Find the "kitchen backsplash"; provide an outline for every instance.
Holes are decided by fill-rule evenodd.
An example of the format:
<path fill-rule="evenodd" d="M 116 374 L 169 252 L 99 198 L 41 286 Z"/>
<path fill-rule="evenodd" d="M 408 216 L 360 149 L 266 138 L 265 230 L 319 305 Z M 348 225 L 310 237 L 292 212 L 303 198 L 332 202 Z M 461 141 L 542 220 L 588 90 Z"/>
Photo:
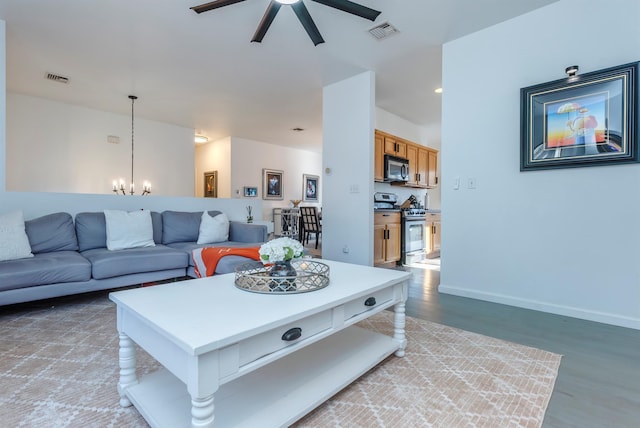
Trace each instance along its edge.
<path fill-rule="evenodd" d="M 392 185 L 388 183 L 383 183 L 376 182 L 374 186 L 375 192 L 395 193 L 398 197 L 398 204 L 401 204 L 413 194 L 421 204 L 425 204 L 425 195 L 429 192 L 429 209 L 440 209 L 440 188 L 425 190 L 427 189 L 408 188 Z"/>

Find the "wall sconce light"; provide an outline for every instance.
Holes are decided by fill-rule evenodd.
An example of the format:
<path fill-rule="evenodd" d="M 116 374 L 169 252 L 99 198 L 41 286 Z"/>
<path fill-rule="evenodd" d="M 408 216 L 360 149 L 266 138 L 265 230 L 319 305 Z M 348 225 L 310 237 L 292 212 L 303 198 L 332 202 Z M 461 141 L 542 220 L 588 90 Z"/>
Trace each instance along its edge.
<path fill-rule="evenodd" d="M 570 66 L 565 69 L 565 73 L 570 77 L 575 77 L 579 70 L 579 66 L 577 65 L 573 65 L 571 66 Z"/>
<path fill-rule="evenodd" d="M 197 144 L 201 144 L 206 143 L 209 141 L 209 138 L 203 135 L 196 134 L 194 138 L 194 142 Z"/>

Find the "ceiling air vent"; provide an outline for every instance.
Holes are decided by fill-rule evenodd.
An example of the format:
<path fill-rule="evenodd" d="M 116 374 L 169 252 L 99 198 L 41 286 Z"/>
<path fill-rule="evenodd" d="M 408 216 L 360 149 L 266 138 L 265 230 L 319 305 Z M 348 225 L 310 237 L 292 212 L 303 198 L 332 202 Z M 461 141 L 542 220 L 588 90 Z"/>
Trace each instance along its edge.
<path fill-rule="evenodd" d="M 45 78 L 52 81 L 68 84 L 69 82 L 69 78 L 51 73 L 46 73 Z"/>
<path fill-rule="evenodd" d="M 380 40 L 384 39 L 390 36 L 399 32 L 395 27 L 387 22 L 384 22 L 368 30 L 371 35 L 377 39 Z"/>

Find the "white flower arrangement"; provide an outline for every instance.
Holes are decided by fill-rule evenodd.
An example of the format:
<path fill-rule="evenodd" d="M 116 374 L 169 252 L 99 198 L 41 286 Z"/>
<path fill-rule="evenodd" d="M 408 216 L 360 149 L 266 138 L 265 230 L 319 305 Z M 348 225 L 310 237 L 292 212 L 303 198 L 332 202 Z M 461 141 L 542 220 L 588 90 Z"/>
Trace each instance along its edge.
<path fill-rule="evenodd" d="M 260 257 L 263 264 L 268 264 L 280 261 L 286 261 L 301 257 L 304 253 L 304 249 L 302 245 L 299 241 L 286 237 L 281 237 L 262 244 L 259 250 Z"/>

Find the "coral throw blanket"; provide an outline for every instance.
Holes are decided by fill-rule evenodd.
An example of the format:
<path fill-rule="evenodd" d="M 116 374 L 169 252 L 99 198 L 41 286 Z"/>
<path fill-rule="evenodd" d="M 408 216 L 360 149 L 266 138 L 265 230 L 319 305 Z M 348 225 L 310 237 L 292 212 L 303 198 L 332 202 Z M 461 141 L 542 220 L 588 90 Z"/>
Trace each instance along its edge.
<path fill-rule="evenodd" d="M 192 255 L 194 262 L 194 267 L 195 273 L 198 278 L 212 276 L 215 272 L 218 263 L 223 256 L 233 255 L 242 256 L 256 260 L 260 260 L 259 251 L 260 247 L 206 247 L 193 250 Z"/>

